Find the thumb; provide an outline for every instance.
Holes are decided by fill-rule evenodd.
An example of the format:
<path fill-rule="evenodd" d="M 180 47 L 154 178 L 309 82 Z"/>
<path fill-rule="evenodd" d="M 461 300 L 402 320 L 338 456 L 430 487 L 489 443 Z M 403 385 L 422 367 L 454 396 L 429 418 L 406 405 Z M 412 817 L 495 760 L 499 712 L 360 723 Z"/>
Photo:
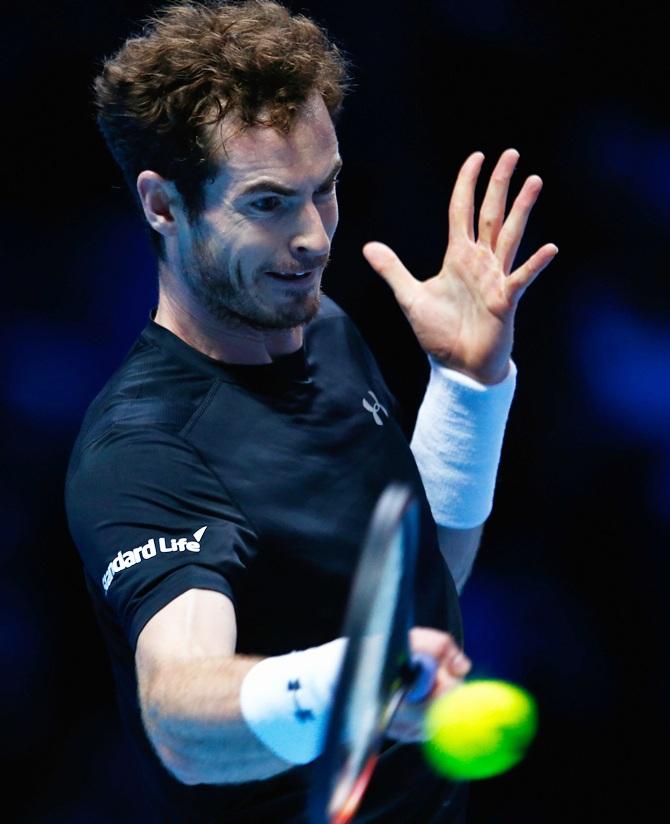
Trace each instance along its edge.
<path fill-rule="evenodd" d="M 406 268 L 392 249 L 383 243 L 373 241 L 365 244 L 362 250 L 364 256 L 370 265 L 386 282 L 392 290 L 402 309 L 409 308 L 413 299 L 415 288 L 418 283 Z"/>

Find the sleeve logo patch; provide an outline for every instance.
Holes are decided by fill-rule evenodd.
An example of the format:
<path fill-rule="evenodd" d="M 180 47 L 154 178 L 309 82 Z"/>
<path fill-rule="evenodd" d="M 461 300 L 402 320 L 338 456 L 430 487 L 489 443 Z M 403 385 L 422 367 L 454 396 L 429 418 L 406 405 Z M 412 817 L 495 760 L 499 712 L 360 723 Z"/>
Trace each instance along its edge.
<path fill-rule="evenodd" d="M 201 539 L 207 528 L 205 525 L 193 534 L 193 539 L 185 538 L 177 538 L 167 539 L 163 537 L 156 539 L 150 538 L 147 543 L 126 551 L 119 551 L 109 564 L 102 578 L 103 590 L 107 592 L 115 575 L 130 567 L 155 556 L 159 553 L 184 552 L 184 551 L 199 552 Z"/>

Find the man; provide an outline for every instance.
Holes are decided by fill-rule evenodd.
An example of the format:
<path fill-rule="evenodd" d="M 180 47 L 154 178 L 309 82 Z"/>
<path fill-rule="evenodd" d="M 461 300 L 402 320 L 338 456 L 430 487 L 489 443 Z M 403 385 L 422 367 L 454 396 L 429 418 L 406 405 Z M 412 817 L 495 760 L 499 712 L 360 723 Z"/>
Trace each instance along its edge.
<path fill-rule="evenodd" d="M 531 176 L 504 219 L 506 194 L 518 154 L 508 149 L 495 167 L 474 235 L 474 188 L 484 156 L 474 153 L 459 172 L 451 203 L 448 247 L 441 273 L 423 283 L 412 277 L 389 248 L 374 242 L 363 248 L 367 261 L 389 283 L 433 366 L 410 449 L 393 417 L 393 402 L 373 359 L 347 317 L 319 291 L 338 217 L 335 180 L 342 164 L 333 123 L 343 97 L 347 71 L 341 55 L 314 23 L 267 1 L 171 5 L 107 62 L 96 84 L 99 123 L 143 210 L 159 260 L 159 306 L 132 351 L 90 408 L 72 456 L 66 494 L 71 529 L 84 563 L 86 581 L 110 652 L 124 721 L 136 746 L 161 821 L 302 822 L 311 762 L 317 757 L 344 645 L 339 633 L 357 554 L 375 501 L 390 479 L 411 483 L 421 504 L 421 546 L 417 570 L 417 626 L 411 633 L 412 648 L 433 654 L 439 665 L 433 696 L 459 683 L 471 666 L 462 651 L 457 591 L 467 576 L 491 501 L 504 425 L 515 383 L 511 356 L 514 310 L 522 292 L 558 250 L 548 244 L 512 273 L 512 263 L 542 181 Z M 402 707 L 357 820 L 375 822 L 462 820 L 462 793 L 424 768 L 410 710 Z M 286 684 L 297 680 L 315 723 L 299 723 Z"/>

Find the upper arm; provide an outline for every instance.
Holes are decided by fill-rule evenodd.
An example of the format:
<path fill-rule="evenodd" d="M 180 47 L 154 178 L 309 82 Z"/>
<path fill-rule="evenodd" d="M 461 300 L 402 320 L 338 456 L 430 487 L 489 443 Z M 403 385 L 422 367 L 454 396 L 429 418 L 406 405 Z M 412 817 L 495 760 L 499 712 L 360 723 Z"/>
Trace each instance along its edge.
<path fill-rule="evenodd" d="M 214 590 L 234 601 L 257 549 L 257 536 L 218 479 L 189 443 L 173 434 L 159 430 L 122 427 L 111 431 L 83 451 L 76 469 L 69 476 L 66 491 L 67 508 L 71 531 L 95 594 L 118 623 L 133 650 L 144 626 L 180 597 L 189 590 Z M 183 610 L 182 619 L 187 620 L 187 607 L 174 605 L 168 611 Z"/>
<path fill-rule="evenodd" d="M 162 664 L 219 656 L 228 657 L 234 655 L 237 635 L 236 617 L 232 601 L 224 594 L 213 590 L 190 589 L 175 598 L 155 614 L 145 625 L 138 637 L 135 658 L 140 694 L 144 692 L 153 674 L 157 672 Z"/>

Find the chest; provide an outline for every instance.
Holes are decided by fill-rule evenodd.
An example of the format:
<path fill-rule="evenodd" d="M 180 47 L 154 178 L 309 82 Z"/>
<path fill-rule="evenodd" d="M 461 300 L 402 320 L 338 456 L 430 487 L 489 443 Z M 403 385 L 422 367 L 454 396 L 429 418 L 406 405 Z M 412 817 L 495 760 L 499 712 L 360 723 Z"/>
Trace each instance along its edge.
<path fill-rule="evenodd" d="M 384 384 L 350 362 L 348 368 L 311 367 L 308 380 L 290 382 L 279 391 L 256 391 L 247 387 L 221 385 L 191 432 L 190 438 L 257 536 L 258 551 L 248 571 L 248 584 L 240 600 L 238 625 L 244 628 L 240 641 L 258 654 L 257 643 L 268 644 L 267 626 L 272 626 L 280 636 L 308 646 L 339 634 L 351 581 L 372 510 L 383 489 L 392 480 L 407 482 L 420 489 L 420 481 L 406 438 L 393 414 L 393 400 Z M 281 643 L 281 638 L 269 639 L 273 653 Z"/>

